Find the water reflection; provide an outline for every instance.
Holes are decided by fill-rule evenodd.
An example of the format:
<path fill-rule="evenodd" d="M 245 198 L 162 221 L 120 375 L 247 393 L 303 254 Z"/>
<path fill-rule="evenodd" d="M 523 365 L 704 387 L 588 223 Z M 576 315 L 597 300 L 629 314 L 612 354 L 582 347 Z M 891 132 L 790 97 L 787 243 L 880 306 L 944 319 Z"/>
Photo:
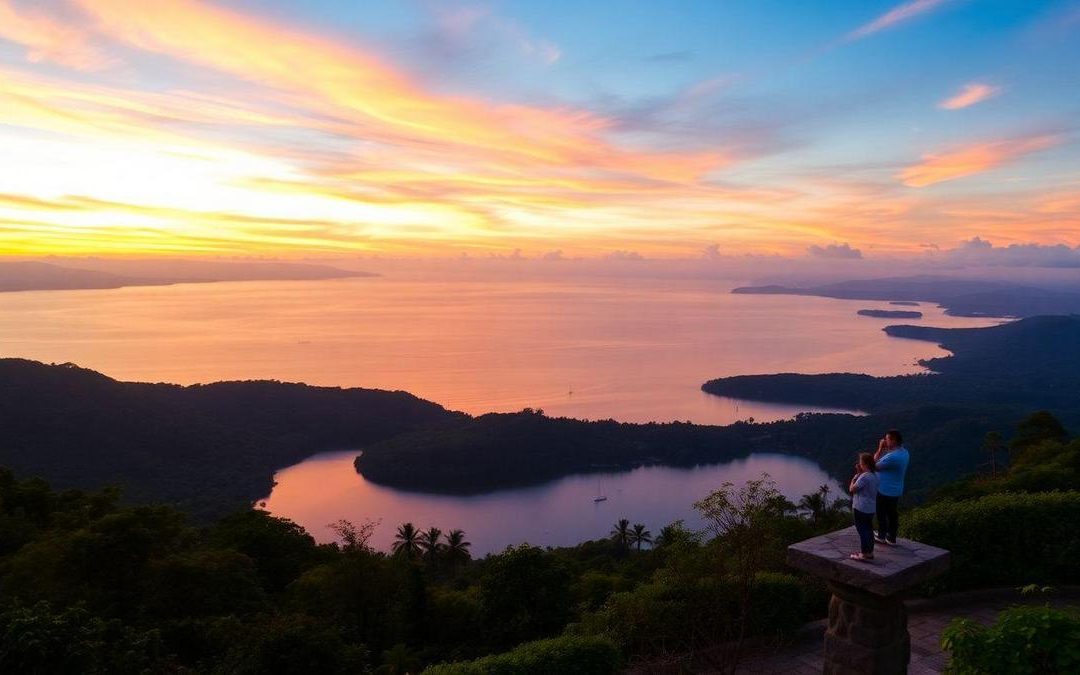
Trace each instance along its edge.
<path fill-rule="evenodd" d="M 645 524 L 654 535 L 665 525 L 682 518 L 693 527 L 701 526 L 691 504 L 728 480 L 737 483 L 769 473 L 785 495 L 794 500 L 825 483 L 836 485 L 820 467 L 806 459 L 778 454 L 757 454 L 727 463 L 687 468 L 655 466 L 643 467 L 626 472 L 569 476 L 543 485 L 463 497 L 401 491 L 373 484 L 354 471 L 352 464 L 356 451 L 322 453 L 277 473 L 275 487 L 265 503 L 266 510 L 302 524 L 320 542 L 334 539 L 326 525 L 344 517 L 358 523 L 366 519 L 381 520 L 372 543 L 378 549 L 388 551 L 398 525 L 408 521 L 420 528 L 464 529 L 476 556 L 525 541 L 538 545 L 563 546 L 606 536 L 620 517 Z M 598 490 L 608 497 L 604 502 L 593 502 Z"/>

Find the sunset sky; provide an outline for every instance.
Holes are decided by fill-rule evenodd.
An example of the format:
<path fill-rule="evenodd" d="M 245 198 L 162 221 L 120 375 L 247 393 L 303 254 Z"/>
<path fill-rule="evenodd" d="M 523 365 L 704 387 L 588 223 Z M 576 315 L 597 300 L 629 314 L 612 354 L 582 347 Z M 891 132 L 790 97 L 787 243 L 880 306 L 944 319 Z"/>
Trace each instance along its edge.
<path fill-rule="evenodd" d="M 1032 244 L 1077 247 L 1080 235 L 1080 3 L 993 0 L 664 2 L 257 0 L 0 0 L 0 253 L 7 255 L 436 256 L 561 252 L 576 256 L 700 257 L 703 251 L 825 256 L 917 254 L 932 249 Z"/>

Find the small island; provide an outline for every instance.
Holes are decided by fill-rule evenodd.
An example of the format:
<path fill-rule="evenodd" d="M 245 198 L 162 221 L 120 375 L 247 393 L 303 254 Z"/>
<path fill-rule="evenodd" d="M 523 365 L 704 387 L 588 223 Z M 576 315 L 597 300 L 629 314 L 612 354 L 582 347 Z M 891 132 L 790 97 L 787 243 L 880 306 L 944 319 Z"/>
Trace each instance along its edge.
<path fill-rule="evenodd" d="M 857 315 L 875 318 L 902 319 L 921 319 L 923 315 L 921 311 L 899 310 L 862 309 L 857 311 Z"/>
<path fill-rule="evenodd" d="M 896 306 L 921 306 L 921 303 L 913 301 L 892 301 L 888 304 Z"/>

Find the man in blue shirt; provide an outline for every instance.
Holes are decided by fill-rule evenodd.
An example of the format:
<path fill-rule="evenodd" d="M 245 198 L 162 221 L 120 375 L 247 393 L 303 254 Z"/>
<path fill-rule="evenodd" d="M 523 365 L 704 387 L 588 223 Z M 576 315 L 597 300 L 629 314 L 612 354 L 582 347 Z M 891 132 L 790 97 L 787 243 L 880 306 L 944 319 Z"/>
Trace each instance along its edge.
<path fill-rule="evenodd" d="M 903 445 L 902 436 L 898 430 L 892 428 L 884 436 L 874 457 L 879 483 L 876 510 L 878 521 L 878 530 L 874 540 L 883 544 L 896 545 L 898 526 L 898 501 L 903 492 L 905 474 L 909 463 L 909 452 Z"/>

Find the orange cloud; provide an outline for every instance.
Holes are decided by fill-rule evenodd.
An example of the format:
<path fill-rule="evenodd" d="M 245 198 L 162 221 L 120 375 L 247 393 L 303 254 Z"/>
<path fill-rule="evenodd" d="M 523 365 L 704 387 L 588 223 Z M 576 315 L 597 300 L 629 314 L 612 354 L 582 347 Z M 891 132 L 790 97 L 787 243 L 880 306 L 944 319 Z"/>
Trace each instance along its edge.
<path fill-rule="evenodd" d="M 965 85 L 962 89 L 951 97 L 939 103 L 938 107 L 943 109 L 950 110 L 962 109 L 976 104 L 986 100 L 1000 93 L 1001 88 L 981 83 L 970 83 Z"/>
<path fill-rule="evenodd" d="M 1006 193 L 990 204 L 986 197 L 905 190 L 874 169 L 858 172 L 857 181 L 823 169 L 800 174 L 751 173 L 721 178 L 711 171 L 729 160 L 716 151 L 662 152 L 622 141 L 611 118 L 572 107 L 521 105 L 433 92 L 371 52 L 194 0 L 138 3 L 102 0 L 77 0 L 81 15 L 59 10 L 47 21 L 0 0 L 0 19 L 15 15 L 23 22 L 0 24 L 0 36 L 18 33 L 21 44 L 59 44 L 52 35 L 75 35 L 69 42 L 136 56 L 124 68 L 87 76 L 9 64 L 0 67 L 0 142 L 6 151 L 0 177 L 0 253 L 94 253 L 305 254 L 311 251 L 350 254 L 360 251 L 415 255 L 563 249 L 568 257 L 632 248 L 646 255 L 697 255 L 704 246 L 798 254 L 821 241 L 845 241 L 868 252 L 912 250 L 916 241 L 931 241 L 943 224 L 968 237 L 981 233 L 980 213 L 1013 214 L 993 236 L 1007 240 L 1079 231 L 1066 193 L 1039 212 Z M 1047 136 L 986 143 L 932 155 L 900 174 L 906 184 L 920 186 L 981 171 L 1058 142 Z M 139 86 L 167 58 L 170 74 L 189 75 L 184 88 Z M 687 90 L 686 97 L 713 92 L 726 81 L 717 78 Z M 878 24 L 877 31 L 913 15 L 909 13 Z M 42 58 L 66 59 L 63 50 L 43 53 Z M 155 58 L 142 60 L 137 50 L 153 51 Z"/>
<path fill-rule="evenodd" d="M 897 176 L 902 183 L 910 187 L 923 187 L 980 173 L 993 169 L 1026 155 L 1053 147 L 1061 143 L 1062 139 L 1055 135 L 1042 135 L 1025 138 L 1012 139 L 972 145 L 941 153 L 924 155 L 921 162 L 905 169 Z"/>
<path fill-rule="evenodd" d="M 292 96 L 292 102 L 352 123 L 357 137 L 396 144 L 433 144 L 456 147 L 478 160 L 503 165 L 523 162 L 561 168 L 570 167 L 645 175 L 663 180 L 692 181 L 724 161 L 718 153 L 664 153 L 628 150 L 606 141 L 601 134 L 611 126 L 611 121 L 582 110 L 494 104 L 467 98 L 432 95 L 372 54 L 193 0 L 173 0 L 168 3 L 122 3 L 109 0 L 76 0 L 105 33 L 134 47 L 161 53 L 213 68 Z"/>

